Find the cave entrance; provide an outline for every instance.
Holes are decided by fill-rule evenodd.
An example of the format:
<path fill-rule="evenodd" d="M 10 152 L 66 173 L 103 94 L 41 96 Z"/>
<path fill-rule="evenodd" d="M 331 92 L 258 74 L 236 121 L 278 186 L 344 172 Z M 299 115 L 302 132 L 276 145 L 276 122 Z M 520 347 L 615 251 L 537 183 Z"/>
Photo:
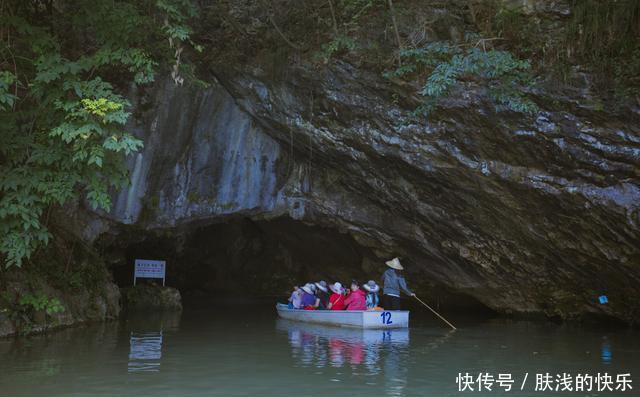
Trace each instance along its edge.
<path fill-rule="evenodd" d="M 167 260 L 167 285 L 178 288 L 183 294 L 205 293 L 210 295 L 243 296 L 251 297 L 282 296 L 288 293 L 293 285 L 319 280 L 348 282 L 353 278 L 365 281 L 371 278 L 377 279 L 382 270 L 382 261 L 376 259 L 371 250 L 358 244 L 350 234 L 340 232 L 334 229 L 310 225 L 288 218 L 279 218 L 272 220 L 255 220 L 242 218 L 214 224 L 144 232 L 127 231 L 118 237 L 118 248 L 112 257 L 119 257 L 111 263 L 116 283 L 123 288 L 133 284 L 133 263 L 136 258 Z M 373 263 L 380 263 L 380 269 L 366 268 Z"/>
<path fill-rule="evenodd" d="M 385 269 L 384 258 L 377 257 L 371 248 L 359 244 L 352 235 L 333 228 L 311 225 L 286 217 L 269 220 L 254 220 L 247 218 L 235 218 L 215 224 L 191 224 L 172 229 L 142 230 L 129 227 L 122 230 L 109 241 L 103 240 L 101 245 L 119 288 L 133 285 L 134 259 L 158 259 L 167 261 L 167 285 L 179 289 L 188 305 L 197 303 L 199 297 L 233 298 L 234 302 L 246 298 L 282 298 L 290 294 L 292 286 L 320 280 L 330 282 L 339 281 L 345 286 L 353 279 L 365 282 L 370 279 L 378 281 Z M 414 264 L 407 273 L 410 286 L 435 306 L 453 311 L 491 312 L 488 308 L 471 296 L 440 284 Z M 406 299 L 407 308 L 419 312 L 425 310 L 414 301 Z M 162 282 L 142 278 L 138 283 Z"/>

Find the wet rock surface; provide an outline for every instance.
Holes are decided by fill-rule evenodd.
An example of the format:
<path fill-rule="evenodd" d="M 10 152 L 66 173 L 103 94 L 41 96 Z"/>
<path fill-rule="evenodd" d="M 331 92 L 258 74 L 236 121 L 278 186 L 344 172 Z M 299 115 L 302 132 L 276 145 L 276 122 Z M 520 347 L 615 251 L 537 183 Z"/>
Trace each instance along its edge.
<path fill-rule="evenodd" d="M 553 317 L 572 318 L 593 314 L 610 316 L 634 323 L 640 315 L 640 156 L 640 112 L 635 104 L 618 113 L 597 107 L 586 76 L 584 86 L 542 85 L 531 93 L 541 111 L 533 116 L 498 109 L 477 82 L 466 81 L 427 118 L 416 121 L 410 116 L 417 103 L 414 86 L 384 78 L 380 73 L 343 60 L 320 66 L 302 61 L 277 66 L 287 72 L 276 75 L 257 57 L 241 62 L 210 66 L 212 84 L 211 88 L 177 87 L 168 79 L 150 90 L 131 94 L 137 110 L 134 132 L 145 140 L 144 150 L 130 161 L 133 185 L 115 197 L 114 211 L 88 226 L 86 234 L 99 235 L 106 254 L 164 233 L 179 251 L 188 246 L 193 230 L 242 218 L 258 221 L 284 218 L 348 234 L 366 253 L 366 261 L 335 265 L 367 273 L 392 256 L 402 256 L 411 283 L 421 291 L 446 290 L 466 294 L 502 313 L 543 313 Z M 530 12 L 551 14 L 556 20 L 566 14 L 564 1 L 546 8 L 534 1 Z M 605 293 L 610 303 L 601 306 L 596 298 Z"/>
<path fill-rule="evenodd" d="M 627 121 L 602 112 L 577 109 L 573 112 L 544 110 L 544 102 L 560 98 L 541 98 L 542 111 L 534 118 L 508 112 L 497 112 L 468 86 L 472 100 L 450 100 L 427 122 L 406 125 L 408 111 L 389 101 L 398 88 L 375 75 L 364 74 L 347 64 L 338 64 L 323 73 L 300 67 L 287 83 L 263 81 L 259 74 L 217 74 L 221 84 L 205 91 L 167 85 L 158 87 L 152 98 L 154 105 L 138 132 L 146 141 L 145 149 L 132 164 L 133 186 L 119 195 L 111 219 L 147 230 L 171 229 L 179 235 L 190 228 L 220 222 L 239 216 L 256 220 L 285 217 L 347 233 L 374 255 L 374 262 L 400 254 L 409 269 L 409 277 L 426 289 L 444 287 L 473 296 L 493 309 L 505 312 L 542 312 L 552 316 L 571 317 L 589 313 L 602 313 L 631 321 L 636 318 L 640 256 L 638 227 L 640 144 L 637 115 L 629 114 Z M 596 300 L 601 293 L 610 295 L 610 304 L 602 306 Z M 307 96 L 309 88 L 316 94 L 313 110 Z"/>

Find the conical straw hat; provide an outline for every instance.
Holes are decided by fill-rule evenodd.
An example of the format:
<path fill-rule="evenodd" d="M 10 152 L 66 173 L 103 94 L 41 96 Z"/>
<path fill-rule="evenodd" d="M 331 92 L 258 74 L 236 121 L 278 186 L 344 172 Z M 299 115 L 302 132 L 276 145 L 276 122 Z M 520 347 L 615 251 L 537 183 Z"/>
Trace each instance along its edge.
<path fill-rule="evenodd" d="M 389 261 L 385 262 L 387 266 L 397 270 L 403 270 L 403 266 L 400 263 L 400 262 L 399 258 L 396 257 Z"/>

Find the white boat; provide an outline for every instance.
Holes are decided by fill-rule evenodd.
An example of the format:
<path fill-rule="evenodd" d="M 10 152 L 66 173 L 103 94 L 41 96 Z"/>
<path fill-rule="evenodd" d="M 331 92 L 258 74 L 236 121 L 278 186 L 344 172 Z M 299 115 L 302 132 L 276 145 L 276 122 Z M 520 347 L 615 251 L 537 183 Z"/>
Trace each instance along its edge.
<path fill-rule="evenodd" d="M 339 310 L 313 310 L 291 309 L 285 304 L 277 303 L 276 308 L 279 316 L 284 319 L 335 326 L 374 329 L 408 328 L 409 324 L 409 311 L 394 311 L 372 310 L 363 311 Z"/>

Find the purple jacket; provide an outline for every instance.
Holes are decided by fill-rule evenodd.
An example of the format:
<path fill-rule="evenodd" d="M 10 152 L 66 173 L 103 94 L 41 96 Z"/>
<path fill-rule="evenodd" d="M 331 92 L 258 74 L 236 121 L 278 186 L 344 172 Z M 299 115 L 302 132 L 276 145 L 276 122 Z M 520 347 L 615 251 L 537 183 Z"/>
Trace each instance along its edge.
<path fill-rule="evenodd" d="M 303 308 L 309 305 L 315 305 L 316 299 L 316 297 L 314 295 L 304 292 L 302 296 L 301 303 L 301 308 Z"/>

